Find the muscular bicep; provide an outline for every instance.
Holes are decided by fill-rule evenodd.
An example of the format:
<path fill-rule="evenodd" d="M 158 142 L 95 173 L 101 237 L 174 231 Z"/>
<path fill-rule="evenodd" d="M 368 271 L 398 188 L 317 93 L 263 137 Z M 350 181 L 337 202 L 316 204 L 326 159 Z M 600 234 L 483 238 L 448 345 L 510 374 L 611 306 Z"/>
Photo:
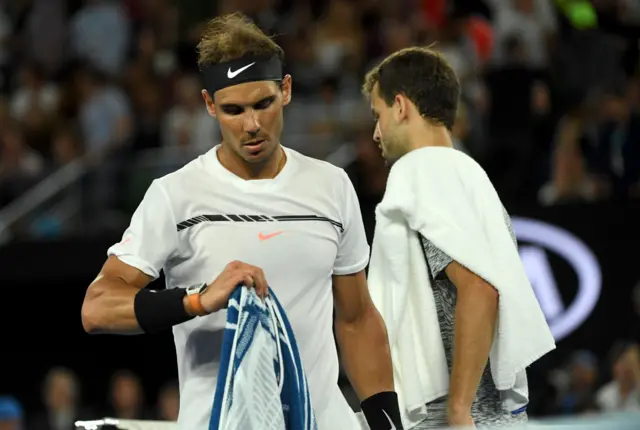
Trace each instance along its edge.
<path fill-rule="evenodd" d="M 83 327 L 87 333 L 111 333 L 132 334 L 139 333 L 140 331 L 135 315 L 134 307 L 135 295 L 153 279 L 138 269 L 123 262 L 115 256 L 110 256 L 105 263 L 96 278 L 87 288 L 81 312 Z"/>
<path fill-rule="evenodd" d="M 154 279 L 140 270 L 122 261 L 114 255 L 111 255 L 106 261 L 93 283 L 103 280 L 112 280 L 124 283 L 139 289 L 144 288 Z"/>
<path fill-rule="evenodd" d="M 357 321 L 365 315 L 373 306 L 367 285 L 365 270 L 353 274 L 345 275 L 333 275 L 333 295 L 336 318 L 336 322 L 352 323 Z"/>
<path fill-rule="evenodd" d="M 107 289 L 111 288 L 126 287 L 134 287 L 139 290 L 147 286 L 154 279 L 140 270 L 122 261 L 113 254 L 107 260 L 98 274 L 89 287 L 87 294 L 87 298 L 102 292 Z"/>

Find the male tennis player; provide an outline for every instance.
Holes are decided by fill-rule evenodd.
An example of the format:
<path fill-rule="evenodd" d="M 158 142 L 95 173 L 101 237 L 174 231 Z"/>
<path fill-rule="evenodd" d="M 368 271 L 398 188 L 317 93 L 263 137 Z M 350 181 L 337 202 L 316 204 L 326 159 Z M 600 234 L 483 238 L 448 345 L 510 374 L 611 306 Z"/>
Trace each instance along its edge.
<path fill-rule="evenodd" d="M 108 249 L 108 259 L 95 281 L 88 288 L 82 310 L 82 322 L 88 333 L 151 333 L 173 328 L 180 381 L 179 427 L 186 430 L 206 430 L 210 419 L 227 298 L 239 283 L 253 287 L 264 296 L 268 284 L 279 298 L 292 324 L 307 376 L 312 402 L 320 430 L 359 428 L 359 424 L 337 385 L 339 367 L 332 329 L 333 312 L 335 307 L 335 328 L 344 366 L 362 403 L 362 408 L 371 429 L 402 429 L 393 379 L 389 348 L 384 324 L 369 296 L 364 270 L 370 257 L 357 197 L 345 172 L 329 164 L 302 155 L 279 144 L 283 125 L 283 107 L 291 101 L 292 76 L 283 76 L 283 50 L 241 14 L 216 18 L 208 24 L 198 47 L 200 68 L 206 85 L 202 93 L 208 111 L 219 123 L 224 142 L 181 169 L 153 182 L 133 216 L 121 241 Z M 144 288 L 164 270 L 167 290 L 155 291 Z"/>
<path fill-rule="evenodd" d="M 484 171 L 472 159 L 453 148 L 450 132 L 456 115 L 460 88 L 454 72 L 442 56 L 427 48 L 408 48 L 390 55 L 367 74 L 362 91 L 369 99 L 376 122 L 374 137 L 391 169 L 385 197 L 377 210 L 377 222 L 369 271 L 371 294 L 389 329 L 394 368 L 397 372 L 396 389 L 401 399 L 406 427 L 417 429 L 441 428 L 445 426 L 497 426 L 525 421 L 528 395 L 525 367 L 553 347 L 553 340 L 520 262 L 511 222 Z M 421 296 L 420 290 L 402 306 L 399 300 L 385 301 L 385 292 L 405 288 L 402 271 L 409 273 L 405 279 L 423 279 L 433 290 Z M 507 369 L 508 381 L 492 371 L 506 367 L 489 355 L 497 350 L 497 358 L 524 365 Z M 425 307 L 418 303 L 412 324 L 403 326 L 395 323 L 397 314 L 409 318 L 417 297 L 424 298 Z M 416 260 L 425 267 L 418 269 L 416 264 L 403 265 L 403 257 L 414 244 L 418 248 Z M 502 314 L 503 306 L 514 308 L 523 304 L 522 315 Z M 513 335 L 516 339 L 505 352 L 499 338 Z M 425 328 L 435 327 L 435 338 L 430 344 Z M 528 345 L 538 354 L 520 358 L 518 350 L 529 352 Z M 501 321 L 500 334 L 494 343 L 497 321 Z M 409 339 L 407 351 L 402 350 L 402 339 Z M 424 347 L 424 358 L 412 359 Z M 428 321 L 421 331 L 416 322 Z M 398 245 L 405 238 L 409 246 Z M 402 234 L 387 234 L 390 229 Z M 398 252 L 388 248 L 399 246 Z M 486 279 L 500 281 L 493 284 Z"/>

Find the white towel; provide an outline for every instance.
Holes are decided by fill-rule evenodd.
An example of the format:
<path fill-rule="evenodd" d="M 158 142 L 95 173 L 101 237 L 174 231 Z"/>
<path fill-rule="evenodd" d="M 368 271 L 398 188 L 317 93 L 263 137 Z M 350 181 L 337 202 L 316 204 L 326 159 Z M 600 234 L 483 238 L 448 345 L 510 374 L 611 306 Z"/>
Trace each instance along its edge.
<path fill-rule="evenodd" d="M 491 284 L 500 293 L 496 331 L 490 354 L 491 373 L 496 386 L 501 392 L 505 409 L 511 411 L 529 402 L 525 368 L 555 347 L 554 340 L 526 275 L 516 247 L 504 219 L 504 208 L 484 170 L 471 158 L 453 148 L 429 147 L 411 151 L 395 163 L 390 173 L 384 198 L 376 210 L 376 224 L 368 280 L 371 295 L 386 323 L 391 347 L 395 379 L 405 423 L 408 428 L 425 418 L 427 412 L 425 404 L 447 394 L 449 387 L 449 374 L 423 249 L 418 234 L 422 235 L 449 256 Z"/>

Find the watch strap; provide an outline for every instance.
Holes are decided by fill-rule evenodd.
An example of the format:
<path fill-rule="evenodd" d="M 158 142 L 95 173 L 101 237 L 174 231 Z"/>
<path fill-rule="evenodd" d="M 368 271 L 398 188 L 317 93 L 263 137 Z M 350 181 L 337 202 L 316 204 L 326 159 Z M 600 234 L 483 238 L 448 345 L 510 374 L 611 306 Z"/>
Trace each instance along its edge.
<path fill-rule="evenodd" d="M 207 315 L 206 311 L 203 307 L 201 301 L 201 295 L 206 288 L 206 284 L 204 284 L 198 288 L 194 291 L 189 291 L 187 295 L 187 300 L 188 298 L 189 305 L 191 312 L 198 316 L 202 316 Z"/>

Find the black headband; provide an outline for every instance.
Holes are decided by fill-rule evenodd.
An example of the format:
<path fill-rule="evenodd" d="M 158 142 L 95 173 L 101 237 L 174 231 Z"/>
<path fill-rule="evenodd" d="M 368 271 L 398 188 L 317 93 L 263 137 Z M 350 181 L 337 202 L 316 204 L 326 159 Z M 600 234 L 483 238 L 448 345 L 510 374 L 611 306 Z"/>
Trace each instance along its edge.
<path fill-rule="evenodd" d="M 262 57 L 252 56 L 248 55 L 236 60 L 217 64 L 207 65 L 201 70 L 203 77 L 205 88 L 211 96 L 218 90 L 231 86 L 243 83 L 257 81 L 281 81 L 283 78 L 283 73 L 282 62 L 278 56 Z"/>

